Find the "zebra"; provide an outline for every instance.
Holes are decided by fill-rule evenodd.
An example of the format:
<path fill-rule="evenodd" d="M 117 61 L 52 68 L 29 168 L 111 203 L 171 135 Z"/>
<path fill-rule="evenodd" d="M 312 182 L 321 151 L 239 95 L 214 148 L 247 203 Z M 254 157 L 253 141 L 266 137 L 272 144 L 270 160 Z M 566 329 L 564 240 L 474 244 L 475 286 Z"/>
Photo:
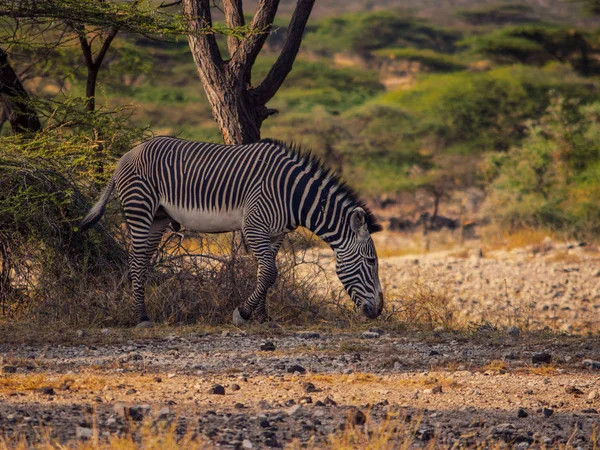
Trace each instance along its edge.
<path fill-rule="evenodd" d="M 149 264 L 170 222 L 177 230 L 180 224 L 194 231 L 211 233 L 241 231 L 249 249 L 257 260 L 258 270 L 256 286 L 249 298 L 233 312 L 233 322 L 238 326 L 253 317 L 260 323 L 271 320 L 266 310 L 266 294 L 277 278 L 276 256 L 286 234 L 301 226 L 311 231 L 327 243 L 334 251 L 337 275 L 356 306 L 369 318 L 376 318 L 382 313 L 384 298 L 378 274 L 378 260 L 371 234 L 383 229 L 376 218 L 354 191 L 317 159 L 296 146 L 269 139 L 243 145 L 225 145 L 185 140 L 161 135 L 139 144 L 121 157 L 111 178 L 99 199 L 78 226 L 81 232 L 99 222 L 115 186 L 119 195 L 131 238 L 129 263 L 133 289 L 134 310 L 138 327 L 152 327 L 144 302 L 144 283 Z"/>

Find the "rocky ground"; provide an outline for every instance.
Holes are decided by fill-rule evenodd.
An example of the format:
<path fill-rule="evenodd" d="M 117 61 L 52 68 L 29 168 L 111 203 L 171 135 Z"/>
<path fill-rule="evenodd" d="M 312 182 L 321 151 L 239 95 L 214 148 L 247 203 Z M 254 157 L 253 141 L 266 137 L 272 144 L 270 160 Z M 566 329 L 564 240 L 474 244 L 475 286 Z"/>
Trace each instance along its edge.
<path fill-rule="evenodd" d="M 424 255 L 386 258 L 380 263 L 392 306 L 409 294 L 411 284 L 426 285 L 429 293 L 442 296 L 463 322 L 452 319 L 446 329 L 400 326 L 392 321 L 360 325 L 350 330 L 322 328 L 315 332 L 284 325 L 278 329 L 251 327 L 243 329 L 163 328 L 132 331 L 111 329 L 82 331 L 76 336 L 33 345 L 27 340 L 4 335 L 0 340 L 0 433 L 8 439 L 7 449 L 18 435 L 32 442 L 44 436 L 61 443 L 116 436 L 141 436 L 143 426 L 156 433 L 151 424 L 169 424 L 175 436 L 199 437 L 204 443 L 225 448 L 261 448 L 295 446 L 317 448 L 364 448 L 369 441 L 372 448 L 393 448 L 410 443 L 413 447 L 494 445 L 521 448 L 558 447 L 597 448 L 596 431 L 600 416 L 600 349 L 597 336 L 597 307 L 600 303 L 597 250 L 588 246 L 545 242 L 543 246 L 481 254 L 477 248 Z"/>

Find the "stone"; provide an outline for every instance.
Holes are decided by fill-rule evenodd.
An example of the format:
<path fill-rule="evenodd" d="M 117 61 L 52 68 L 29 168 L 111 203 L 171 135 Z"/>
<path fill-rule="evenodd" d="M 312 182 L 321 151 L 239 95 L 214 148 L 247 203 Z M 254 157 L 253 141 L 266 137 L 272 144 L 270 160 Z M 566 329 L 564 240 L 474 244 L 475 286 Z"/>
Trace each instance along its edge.
<path fill-rule="evenodd" d="M 151 409 L 149 405 L 135 405 L 127 408 L 127 414 L 131 420 L 136 421 L 141 421 L 149 414 Z"/>
<path fill-rule="evenodd" d="M 16 373 L 17 369 L 17 366 L 7 365 L 3 367 L 2 372 L 5 373 Z"/>
<path fill-rule="evenodd" d="M 575 395 L 582 395 L 584 392 L 578 388 L 574 386 L 569 386 L 565 388 L 565 392 L 568 394 Z"/>
<path fill-rule="evenodd" d="M 316 388 L 314 384 L 310 382 L 308 382 L 304 384 L 304 392 L 309 393 L 321 392 L 321 389 Z"/>
<path fill-rule="evenodd" d="M 222 386 L 218 384 L 215 385 L 209 389 L 209 394 L 216 395 L 225 395 L 225 388 Z"/>
<path fill-rule="evenodd" d="M 552 416 L 553 414 L 553 409 L 544 407 L 543 410 L 543 414 L 545 418 L 548 418 Z"/>
<path fill-rule="evenodd" d="M 302 410 L 302 405 L 299 404 L 292 406 L 289 408 L 286 411 L 289 416 L 294 416 L 299 414 Z"/>
<path fill-rule="evenodd" d="M 274 447 L 278 447 L 280 446 L 278 442 L 275 437 L 270 437 L 265 440 L 265 446 L 273 448 Z"/>
<path fill-rule="evenodd" d="M 545 363 L 547 364 L 551 363 L 552 359 L 552 357 L 549 353 L 545 352 L 534 352 L 532 355 L 532 363 L 537 364 Z"/>
<path fill-rule="evenodd" d="M 276 346 L 271 342 L 269 341 L 260 345 L 260 350 L 263 351 L 274 351 L 276 350 Z"/>
<path fill-rule="evenodd" d="M 517 417 L 522 418 L 524 418 L 528 417 L 528 413 L 522 408 L 519 408 L 517 415 Z"/>
<path fill-rule="evenodd" d="M 295 364 L 288 367 L 287 370 L 288 373 L 293 373 L 297 372 L 301 374 L 302 374 L 306 373 L 306 369 L 303 367 L 299 365 Z"/>
<path fill-rule="evenodd" d="M 599 398 L 599 395 L 597 391 L 593 390 L 588 395 L 588 400 L 595 400 Z"/>
<path fill-rule="evenodd" d="M 311 331 L 301 331 L 295 333 L 295 336 L 300 338 L 307 339 L 318 339 L 321 337 L 320 333 Z"/>
<path fill-rule="evenodd" d="M 224 330 L 221 334 L 222 337 L 229 337 L 231 336 L 231 332 L 228 330 Z"/>
<path fill-rule="evenodd" d="M 582 361 L 582 366 L 588 368 L 595 370 L 600 370 L 600 362 L 591 360 L 592 359 L 587 359 Z"/>
<path fill-rule="evenodd" d="M 131 395 L 137 393 L 137 390 L 133 388 L 132 388 L 128 390 L 127 390 L 125 394 L 127 395 Z"/>
<path fill-rule="evenodd" d="M 368 339 L 376 339 L 380 337 L 380 334 L 378 333 L 373 332 L 369 331 L 366 331 L 362 333 L 362 337 Z"/>
<path fill-rule="evenodd" d="M 230 387 L 232 391 L 239 391 L 241 388 L 238 384 L 234 383 L 230 386 Z"/>
<path fill-rule="evenodd" d="M 360 409 L 356 408 L 350 414 L 350 418 L 353 424 L 356 425 L 364 425 L 366 422 L 366 417 L 365 415 Z"/>
<path fill-rule="evenodd" d="M 514 326 L 510 326 L 507 330 L 507 334 L 513 337 L 517 337 L 520 335 L 520 331 L 518 327 Z"/>
<path fill-rule="evenodd" d="M 84 330 L 80 329 L 76 331 L 76 337 L 78 338 L 82 338 L 86 336 L 87 336 L 87 332 Z"/>
<path fill-rule="evenodd" d="M 324 402 L 325 405 L 330 406 L 337 406 L 337 402 L 336 402 L 332 399 L 330 397 L 326 397 L 323 402 Z"/>
<path fill-rule="evenodd" d="M 385 332 L 382 328 L 376 327 L 372 327 L 367 331 L 371 332 L 376 333 L 380 335 L 386 334 L 385 333 Z"/>
<path fill-rule="evenodd" d="M 93 436 L 93 430 L 90 428 L 77 426 L 76 429 L 76 438 L 79 439 L 87 440 L 92 438 Z"/>
<path fill-rule="evenodd" d="M 262 428 L 268 428 L 271 426 L 266 416 L 260 416 L 259 419 L 259 426 Z"/>
<path fill-rule="evenodd" d="M 299 403 L 302 404 L 312 404 L 312 398 L 309 396 L 304 396 L 299 399 Z"/>
<path fill-rule="evenodd" d="M 247 449 L 253 449 L 254 447 L 251 441 L 247 439 L 244 439 L 242 442 L 242 448 Z"/>
<path fill-rule="evenodd" d="M 55 395 L 55 392 L 53 388 L 48 386 L 44 387 L 42 387 L 36 390 L 36 392 L 47 395 Z"/>
<path fill-rule="evenodd" d="M 158 420 L 164 420 L 168 418 L 172 413 L 170 408 L 167 406 L 165 406 L 158 411 L 157 416 Z"/>

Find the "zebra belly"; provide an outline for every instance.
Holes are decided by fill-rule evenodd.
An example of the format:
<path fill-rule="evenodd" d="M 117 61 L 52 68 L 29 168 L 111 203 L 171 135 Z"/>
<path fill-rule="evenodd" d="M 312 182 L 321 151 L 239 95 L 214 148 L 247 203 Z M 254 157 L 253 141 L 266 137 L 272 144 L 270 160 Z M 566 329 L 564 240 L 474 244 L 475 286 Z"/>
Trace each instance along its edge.
<path fill-rule="evenodd" d="M 231 210 L 212 210 L 188 209 L 160 202 L 161 204 L 171 218 L 187 228 L 194 231 L 211 233 L 212 232 L 224 232 L 241 230 L 243 213 L 242 208 Z"/>

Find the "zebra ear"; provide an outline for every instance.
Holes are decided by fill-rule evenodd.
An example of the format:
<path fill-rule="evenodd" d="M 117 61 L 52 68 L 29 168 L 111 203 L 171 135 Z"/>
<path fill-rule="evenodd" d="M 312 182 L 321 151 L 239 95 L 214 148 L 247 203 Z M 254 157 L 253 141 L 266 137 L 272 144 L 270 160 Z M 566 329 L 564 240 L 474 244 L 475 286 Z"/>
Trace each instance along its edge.
<path fill-rule="evenodd" d="M 350 218 L 350 226 L 353 232 L 354 232 L 360 236 L 358 237 L 362 237 L 368 234 L 368 230 L 366 222 L 367 217 L 366 216 L 366 212 L 362 208 L 358 207 L 352 211 Z"/>

